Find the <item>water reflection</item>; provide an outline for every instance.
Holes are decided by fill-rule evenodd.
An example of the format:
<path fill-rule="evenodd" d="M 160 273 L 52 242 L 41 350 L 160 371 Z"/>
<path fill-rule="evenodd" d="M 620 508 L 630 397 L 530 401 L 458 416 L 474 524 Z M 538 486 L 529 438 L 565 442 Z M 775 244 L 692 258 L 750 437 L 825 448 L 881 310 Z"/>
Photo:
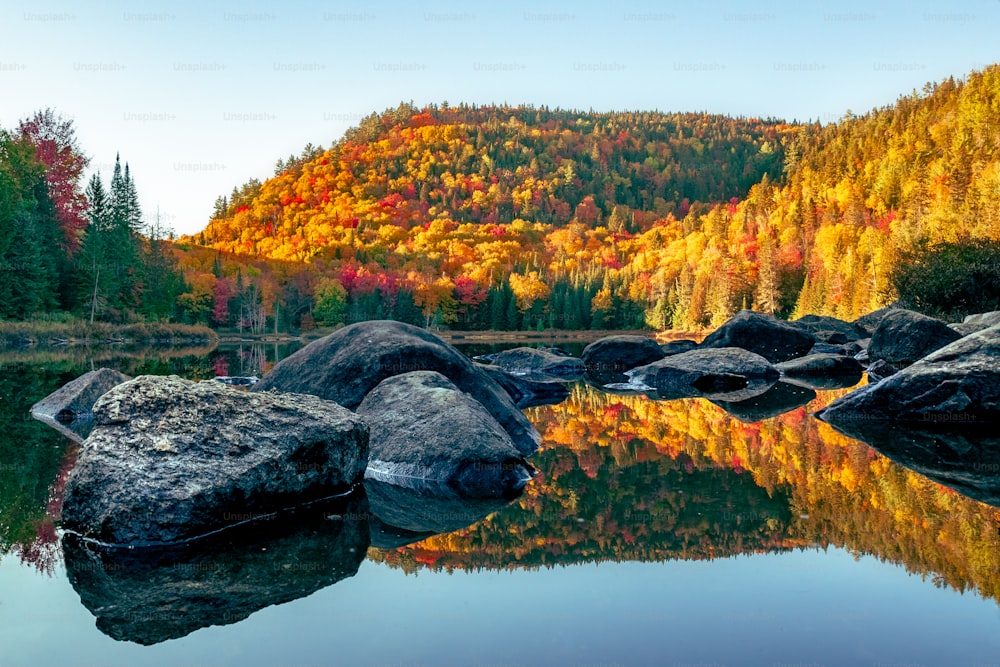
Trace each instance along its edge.
<path fill-rule="evenodd" d="M 304 597 L 356 574 L 368 548 L 367 503 L 362 491 L 347 499 L 333 500 L 229 530 L 173 548 L 105 548 L 67 534 L 62 541 L 67 577 L 84 605 L 96 618 L 97 628 L 114 639 L 148 645 L 182 637 L 202 627 L 235 623 L 263 608 Z"/>
<path fill-rule="evenodd" d="M 232 545 L 211 554 L 179 553 L 144 562 L 66 542 L 66 563 L 72 582 L 107 634 L 132 641 L 161 641 L 209 623 L 235 622 L 260 607 L 285 601 L 351 576 L 370 541 L 369 558 L 406 570 L 507 569 L 620 560 L 648 561 L 711 559 L 734 555 L 833 546 L 899 564 L 942 585 L 1000 600 L 1000 508 L 1000 501 L 1000 441 L 988 434 L 963 434 L 961 429 L 840 433 L 809 415 L 849 390 L 826 391 L 783 383 L 747 400 L 710 402 L 704 399 L 654 401 L 642 395 L 612 393 L 582 382 L 572 385 L 568 400 L 526 411 L 545 441 L 531 461 L 541 472 L 513 504 L 470 504 L 451 498 L 427 498 L 375 483 L 369 490 L 369 507 L 342 512 L 353 524 L 339 527 L 323 518 L 285 534 L 261 536 L 257 550 Z M 56 556 L 53 516 L 57 517 L 58 480 L 73 462 L 68 440 L 26 416 L 31 404 L 91 367 L 88 361 L 60 357 L 35 364 L 7 364 L 0 374 L 0 547 L 46 570 Z M 197 380 L 222 375 L 259 375 L 290 350 L 243 345 L 196 354 L 101 360 L 129 374 L 174 373 Z M 197 611 L 192 621 L 137 622 L 141 605 L 175 612 L 171 596 Z M 300 572 L 284 563 L 331 563 L 330 571 Z M 206 590 L 204 609 L 193 591 Z M 242 580 L 248 585 L 245 597 L 237 594 Z"/>

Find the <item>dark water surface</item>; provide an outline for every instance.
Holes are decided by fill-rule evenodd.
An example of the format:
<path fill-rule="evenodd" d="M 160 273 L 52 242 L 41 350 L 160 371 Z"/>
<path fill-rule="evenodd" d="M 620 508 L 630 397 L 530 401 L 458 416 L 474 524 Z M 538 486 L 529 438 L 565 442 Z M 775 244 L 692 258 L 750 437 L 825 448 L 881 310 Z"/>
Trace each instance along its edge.
<path fill-rule="evenodd" d="M 74 451 L 68 440 L 27 416 L 30 404 L 92 367 L 112 366 L 129 373 L 177 374 L 197 380 L 222 375 L 260 375 L 292 348 L 249 346 L 213 350 L 2 353 L 0 365 L 0 665 L 862 665 L 988 665 L 1000 662 L 1000 511 L 954 490 L 1000 478 L 990 463 L 976 463 L 958 486 L 948 476 L 920 475 L 810 417 L 810 413 L 848 390 L 820 391 L 808 404 L 757 422 L 762 406 L 717 405 L 704 400 L 656 401 L 643 396 L 614 395 L 579 381 L 565 403 L 526 410 L 545 441 L 531 462 L 541 471 L 522 496 L 508 505 L 425 497 L 375 484 L 364 495 L 256 525 L 193 549 L 165 552 L 151 560 L 61 540 L 51 516 Z M 792 405 L 811 396 L 790 390 L 778 397 Z M 471 355 L 497 350 L 483 346 L 465 350 Z"/>

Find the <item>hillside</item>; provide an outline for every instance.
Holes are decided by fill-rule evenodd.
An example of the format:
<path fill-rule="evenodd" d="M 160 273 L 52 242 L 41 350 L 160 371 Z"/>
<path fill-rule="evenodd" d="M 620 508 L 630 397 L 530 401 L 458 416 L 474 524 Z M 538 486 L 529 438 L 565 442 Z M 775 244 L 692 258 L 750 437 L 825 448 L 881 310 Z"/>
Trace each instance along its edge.
<path fill-rule="evenodd" d="M 823 127 L 695 114 L 625 113 L 593 114 L 518 107 L 401 107 L 365 120 L 327 151 L 308 147 L 301 156 L 279 162 L 277 175 L 262 183 L 251 181 L 220 201 L 206 230 L 183 241 L 221 251 L 209 280 L 204 260 L 189 263 L 190 297 L 214 308 L 219 280 L 231 282 L 220 291 L 231 297 L 249 259 L 306 263 L 315 280 L 312 302 L 327 323 L 379 316 L 473 328 L 699 327 L 722 322 L 742 305 L 786 316 L 810 311 L 852 318 L 895 299 L 890 277 L 902 254 L 941 241 L 1000 238 L 1000 130 L 1000 69 L 992 67 L 961 82 L 950 79 L 899 99 L 895 105 Z M 270 316 L 287 288 L 278 280 L 261 305 Z"/>

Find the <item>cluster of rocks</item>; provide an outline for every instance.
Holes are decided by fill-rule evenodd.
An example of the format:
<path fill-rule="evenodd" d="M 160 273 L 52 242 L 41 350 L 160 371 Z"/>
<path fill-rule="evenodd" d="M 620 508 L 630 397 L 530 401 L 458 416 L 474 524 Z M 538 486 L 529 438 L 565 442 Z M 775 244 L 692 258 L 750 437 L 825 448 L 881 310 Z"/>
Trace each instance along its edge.
<path fill-rule="evenodd" d="M 535 471 L 526 458 L 537 449 L 541 437 L 494 376 L 437 337 L 421 329 L 397 322 L 377 321 L 351 325 L 296 352 L 246 392 L 218 382 L 192 382 L 175 377 L 141 376 L 133 379 L 105 370 L 90 372 L 33 407 L 33 414 L 52 423 L 85 421 L 92 429 L 83 441 L 76 465 L 67 479 L 62 509 L 63 526 L 81 536 L 109 544 L 152 545 L 172 544 L 269 515 L 292 506 L 348 492 L 366 477 L 415 489 L 432 488 L 461 496 L 505 499 L 518 494 Z M 531 382 L 509 376 L 522 395 L 531 393 Z"/>
<path fill-rule="evenodd" d="M 659 399 L 704 397 L 745 422 L 759 421 L 811 402 L 819 390 L 853 387 L 868 373 L 869 385 L 845 395 L 817 416 L 855 435 L 859 424 L 904 420 L 943 423 L 995 421 L 1000 416 L 999 313 L 983 314 L 954 325 L 891 306 L 851 322 L 812 315 L 788 322 L 753 311 L 740 311 L 700 343 L 681 339 L 661 345 L 646 336 L 609 336 L 586 346 L 580 359 L 557 349 L 516 348 L 474 361 L 426 330 L 393 321 L 362 322 L 342 329 L 286 358 L 246 392 L 218 382 L 194 383 L 175 377 L 142 376 L 133 380 L 105 369 L 84 376 L 35 406 L 35 415 L 63 429 L 82 423 L 90 433 L 70 428 L 83 443 L 78 462 L 66 484 L 63 525 L 82 535 L 109 543 L 162 544 L 184 540 L 304 502 L 345 492 L 364 479 L 439 495 L 442 486 L 461 497 L 504 499 L 519 493 L 535 471 L 527 460 L 541 439 L 520 408 L 561 401 L 568 395 L 566 381 L 582 378 L 613 391 L 640 391 Z"/>

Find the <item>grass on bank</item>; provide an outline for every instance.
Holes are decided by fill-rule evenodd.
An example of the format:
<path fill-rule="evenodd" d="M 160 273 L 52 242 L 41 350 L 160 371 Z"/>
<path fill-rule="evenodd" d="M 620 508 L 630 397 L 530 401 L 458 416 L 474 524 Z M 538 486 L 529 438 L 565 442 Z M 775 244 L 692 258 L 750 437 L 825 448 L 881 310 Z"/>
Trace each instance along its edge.
<path fill-rule="evenodd" d="M 45 346 L 72 344 L 122 343 L 137 344 L 169 344 L 193 342 L 208 342 L 218 340 L 218 335 L 206 326 L 156 322 L 136 323 L 119 325 L 75 320 L 0 321 L 0 347 Z"/>

